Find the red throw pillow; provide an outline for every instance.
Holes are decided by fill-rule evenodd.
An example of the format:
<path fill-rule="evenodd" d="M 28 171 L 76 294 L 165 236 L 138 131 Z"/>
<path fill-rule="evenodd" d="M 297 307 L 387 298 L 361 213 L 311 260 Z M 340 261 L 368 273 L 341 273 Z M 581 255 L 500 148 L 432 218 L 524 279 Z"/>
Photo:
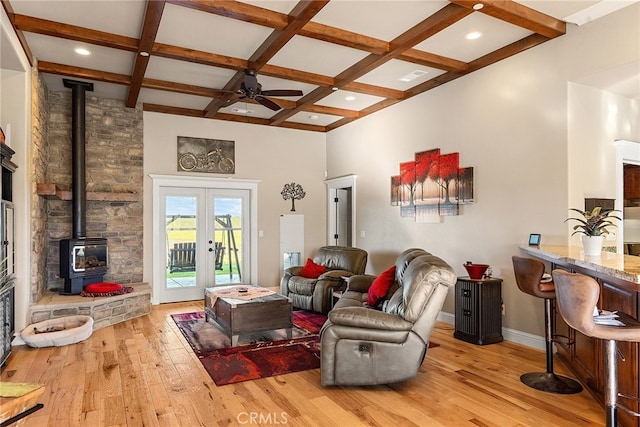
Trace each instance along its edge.
<path fill-rule="evenodd" d="M 325 266 L 316 264 L 311 258 L 308 258 L 305 265 L 302 269 L 300 273 L 301 277 L 316 279 L 327 270 Z"/>
<path fill-rule="evenodd" d="M 395 280 L 395 275 L 396 269 L 395 264 L 382 273 L 374 279 L 368 291 L 367 304 L 372 307 L 376 306 L 380 301 L 384 299 Z"/>
<path fill-rule="evenodd" d="M 97 294 L 102 293 L 108 293 L 122 290 L 123 289 L 122 285 L 116 283 L 103 282 L 97 283 L 90 284 L 84 287 L 84 292 Z"/>

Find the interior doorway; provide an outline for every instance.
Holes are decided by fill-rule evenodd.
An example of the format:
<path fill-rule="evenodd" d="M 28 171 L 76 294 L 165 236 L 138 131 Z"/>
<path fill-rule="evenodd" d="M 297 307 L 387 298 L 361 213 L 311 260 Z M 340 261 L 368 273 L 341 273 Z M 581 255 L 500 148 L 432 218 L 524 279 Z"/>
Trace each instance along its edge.
<path fill-rule="evenodd" d="M 350 175 L 348 176 L 332 179 L 326 181 L 328 192 L 328 229 L 327 244 L 339 246 L 356 246 L 356 218 L 355 213 L 356 175 Z"/>

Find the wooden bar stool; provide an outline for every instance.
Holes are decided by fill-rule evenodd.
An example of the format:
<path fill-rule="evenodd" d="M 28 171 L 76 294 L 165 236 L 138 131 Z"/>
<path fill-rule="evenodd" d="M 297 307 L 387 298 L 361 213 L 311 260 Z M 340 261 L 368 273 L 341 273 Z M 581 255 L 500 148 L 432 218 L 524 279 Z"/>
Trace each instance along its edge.
<path fill-rule="evenodd" d="M 598 283 L 592 278 L 581 274 L 569 273 L 562 270 L 553 270 L 552 275 L 555 283 L 559 312 L 569 326 L 587 336 L 605 340 L 605 364 L 604 368 L 605 382 L 604 392 L 606 411 L 606 426 L 611 427 L 617 426 L 617 409 L 621 408 L 633 416 L 640 417 L 640 414 L 632 410 L 619 401 L 618 397 L 639 401 L 636 397 L 625 395 L 618 392 L 617 353 L 617 341 L 640 342 L 640 322 L 622 313 L 619 318 L 626 326 L 609 326 L 596 324 L 593 317 L 594 310 L 599 299 L 600 288 Z"/>
<path fill-rule="evenodd" d="M 513 256 L 512 259 L 516 282 L 519 288 L 523 292 L 539 298 L 543 298 L 545 302 L 545 330 L 546 352 L 546 372 L 535 372 L 523 374 L 520 378 L 522 382 L 528 386 L 541 391 L 562 394 L 574 394 L 582 391 L 582 386 L 575 380 L 567 377 L 555 374 L 553 368 L 553 340 L 554 318 L 554 302 L 556 298 L 554 282 L 541 283 L 545 268 L 544 263 L 536 259 Z"/>

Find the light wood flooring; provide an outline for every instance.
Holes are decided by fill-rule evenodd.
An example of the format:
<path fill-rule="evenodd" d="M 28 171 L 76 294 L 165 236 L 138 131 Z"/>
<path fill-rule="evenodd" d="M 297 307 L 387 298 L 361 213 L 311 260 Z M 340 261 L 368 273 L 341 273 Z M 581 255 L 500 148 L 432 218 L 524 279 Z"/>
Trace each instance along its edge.
<path fill-rule="evenodd" d="M 573 395 L 554 395 L 530 389 L 519 381 L 521 373 L 544 370 L 545 357 L 543 352 L 507 342 L 483 346 L 472 345 L 453 338 L 451 325 L 438 323 L 431 340 L 441 345 L 429 350 L 418 377 L 405 383 L 388 386 L 341 388 L 325 388 L 320 386 L 320 369 L 218 387 L 211 380 L 168 314 L 202 310 L 202 302 L 155 305 L 150 315 L 96 331 L 85 342 L 63 347 L 35 349 L 17 346 L 1 374 L 2 381 L 31 382 L 47 384 L 43 399 L 44 408 L 16 424 L 20 426 L 243 426 L 257 425 L 334 426 L 563 426 L 604 425 L 604 410 L 586 391 Z M 556 372 L 568 374 L 563 365 L 556 360 Z"/>

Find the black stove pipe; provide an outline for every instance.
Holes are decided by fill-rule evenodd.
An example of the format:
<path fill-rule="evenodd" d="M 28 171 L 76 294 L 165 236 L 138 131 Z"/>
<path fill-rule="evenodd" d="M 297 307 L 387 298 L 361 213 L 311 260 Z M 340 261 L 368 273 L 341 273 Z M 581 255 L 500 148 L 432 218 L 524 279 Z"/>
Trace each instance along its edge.
<path fill-rule="evenodd" d="M 92 83 L 63 79 L 64 87 L 72 89 L 72 232 L 73 238 L 77 239 L 86 237 L 86 173 L 85 166 L 86 162 L 85 155 L 86 132 L 85 121 L 85 91 L 93 91 L 93 85 Z"/>

